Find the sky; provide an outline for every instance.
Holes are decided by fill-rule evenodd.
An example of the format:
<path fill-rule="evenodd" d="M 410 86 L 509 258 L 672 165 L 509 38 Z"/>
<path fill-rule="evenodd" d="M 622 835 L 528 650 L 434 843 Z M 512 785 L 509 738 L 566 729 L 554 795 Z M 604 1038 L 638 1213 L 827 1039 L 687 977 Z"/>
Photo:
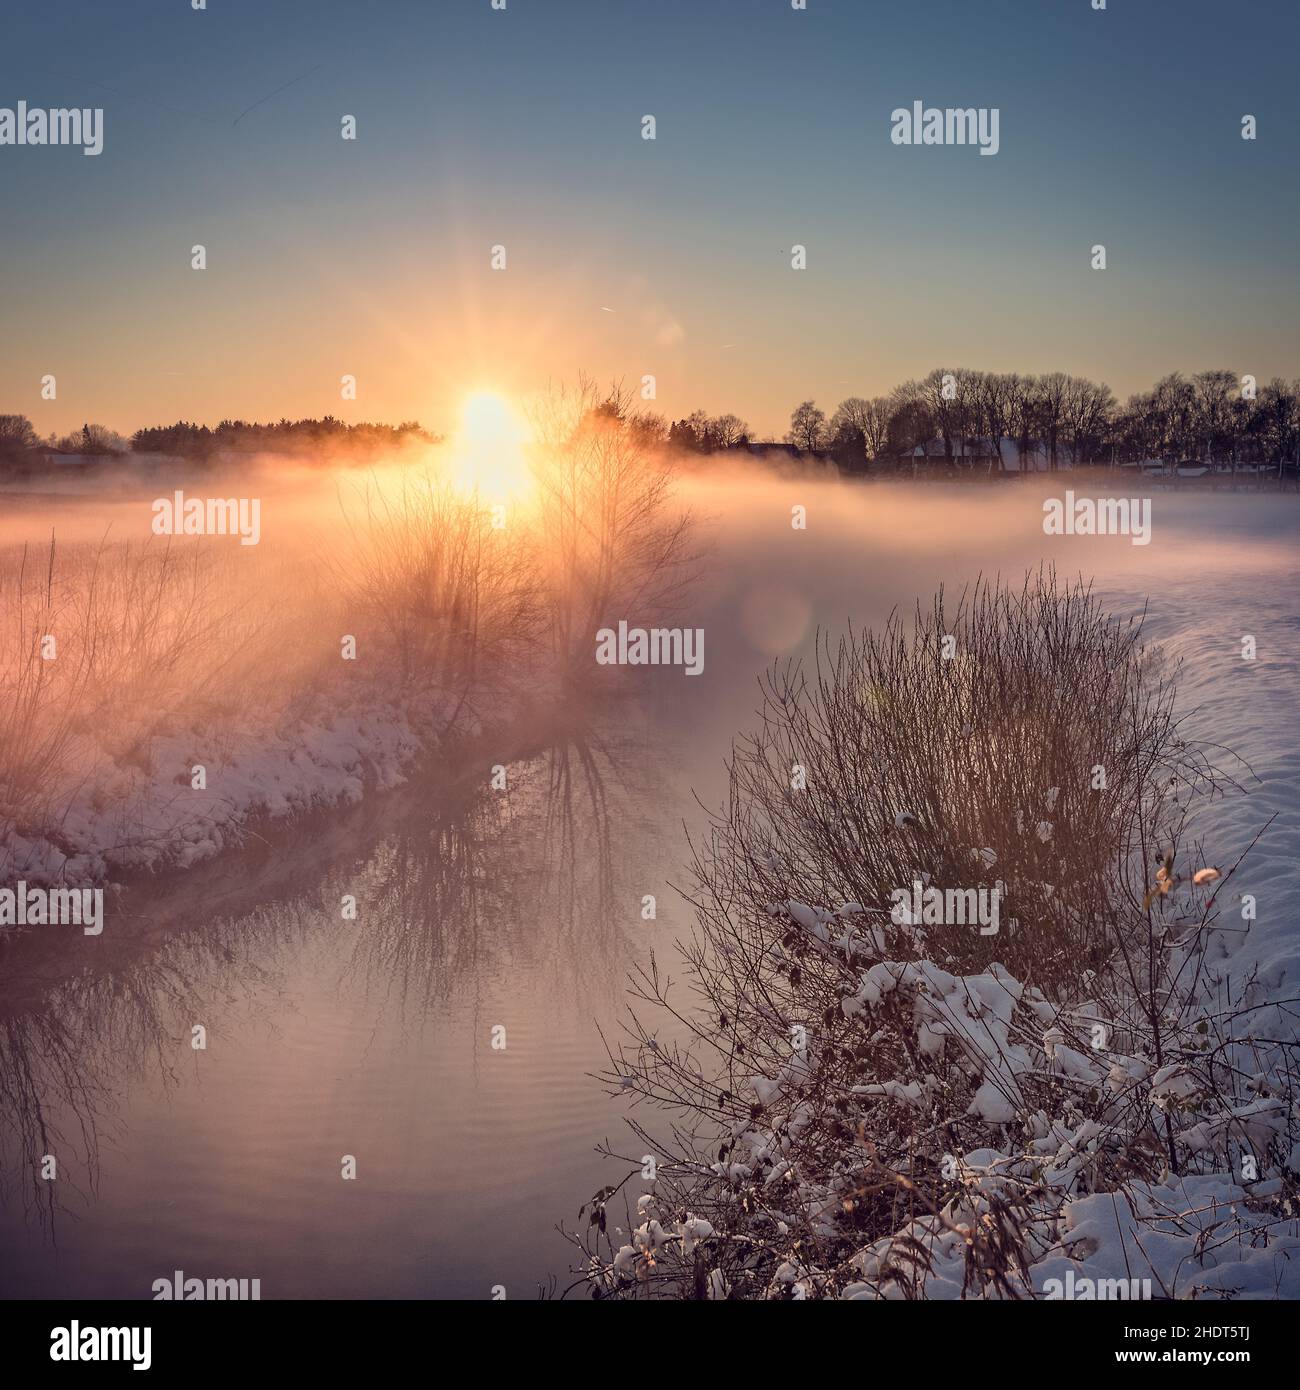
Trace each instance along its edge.
<path fill-rule="evenodd" d="M 1300 14 L 1292 0 L 1109 0 L 1101 12 L 1088 0 L 806 0 L 552 0 L 278 0 L 55 0 L 0 15 L 0 105 L 103 107 L 104 150 L 0 146 L 0 412 L 26 413 L 42 435 L 96 421 L 127 433 L 143 424 L 332 415 L 452 429 L 465 396 L 490 389 L 520 400 L 586 374 L 637 389 L 649 374 L 665 416 L 730 411 L 777 437 L 798 401 L 875 395 L 938 366 L 1090 375 L 1125 396 L 1175 369 L 1300 376 L 1300 95 L 1293 75 Z M 998 108 L 1000 150 L 891 143 L 891 111 L 925 106 Z M 1241 139 L 1243 115 L 1256 116 L 1258 139 Z M 40 398 L 44 375 L 56 376 L 57 399 Z M 1090 268 L 1095 244 L 1106 246 L 1106 270 Z M 356 400 L 341 398 L 343 375 L 356 377 Z M 343 116 L 355 116 L 356 140 L 341 139 Z M 207 269 L 190 268 L 196 244 L 206 247 Z M 794 246 L 806 246 L 807 269 L 791 268 Z"/>

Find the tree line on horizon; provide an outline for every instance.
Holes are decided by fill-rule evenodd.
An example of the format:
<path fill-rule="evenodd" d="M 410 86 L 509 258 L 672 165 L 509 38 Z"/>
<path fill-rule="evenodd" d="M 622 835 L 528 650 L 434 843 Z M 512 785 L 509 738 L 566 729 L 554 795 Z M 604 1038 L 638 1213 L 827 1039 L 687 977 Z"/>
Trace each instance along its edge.
<path fill-rule="evenodd" d="M 220 452 L 262 452 L 309 453 L 319 448 L 348 452 L 373 453 L 411 441 L 431 443 L 437 438 L 424 430 L 418 421 L 403 421 L 397 426 L 368 422 L 349 423 L 328 415 L 320 419 L 287 420 L 267 424 L 226 419 L 213 428 L 182 422 L 169 426 L 143 428 L 134 433 L 131 443 L 133 452 L 174 453 L 201 457 Z"/>
<path fill-rule="evenodd" d="M 104 426 L 87 423 L 81 429 L 62 436 L 52 434 L 42 440 L 26 415 L 0 415 L 0 457 L 42 448 L 64 453 L 106 456 L 134 453 L 156 453 L 202 459 L 226 452 L 311 453 L 318 450 L 371 454 L 415 440 L 431 444 L 437 440 L 416 421 L 405 421 L 397 426 L 367 422 L 350 424 L 329 415 L 321 419 L 287 420 L 264 424 L 225 418 L 215 428 L 185 421 L 137 429 L 129 440 Z"/>
<path fill-rule="evenodd" d="M 850 470 L 914 457 L 923 449 L 929 459 L 956 464 L 970 457 L 970 441 L 1013 441 L 1022 456 L 1037 450 L 1052 469 L 1063 459 L 1079 463 L 1121 463 L 1150 459 L 1279 465 L 1300 460 L 1300 383 L 1275 377 L 1263 385 L 1223 368 L 1192 374 L 1172 373 L 1121 405 L 1107 385 L 1061 372 L 1037 375 L 940 368 L 874 398 L 847 397 L 829 415 L 810 399 L 795 406 L 783 443 L 803 453 L 831 457 Z M 333 417 L 261 424 L 226 419 L 214 428 L 184 421 L 136 430 L 129 441 L 100 425 L 90 424 L 69 435 L 41 440 L 25 415 L 0 415 L 0 457 L 43 447 L 80 454 L 156 453 L 203 459 L 227 452 L 311 454 L 323 451 L 367 456 L 410 442 L 436 443 L 439 438 L 411 420 L 395 426 L 365 422 L 350 424 Z M 755 437 L 745 420 L 730 412 L 711 417 L 703 409 L 672 422 L 654 412 L 630 410 L 626 394 L 615 390 L 592 412 L 617 421 L 644 445 L 703 455 L 779 442 Z M 1001 458 L 1001 447 L 987 452 Z"/>
<path fill-rule="evenodd" d="M 930 457 L 960 463 L 970 441 L 1014 441 L 1022 456 L 1038 447 L 1053 468 L 1063 458 L 1082 463 L 1130 462 L 1151 459 L 1277 464 L 1300 460 L 1300 382 L 1274 378 L 1263 386 L 1224 368 L 1186 376 L 1175 371 L 1121 405 L 1107 385 L 1061 372 L 1033 375 L 939 368 L 918 380 L 907 381 L 885 396 L 843 399 L 829 416 L 811 399 L 796 405 L 783 442 L 805 453 L 831 456 L 848 468 L 904 459 L 925 448 Z M 665 443 L 693 452 L 707 453 L 764 442 L 753 438 L 745 422 L 732 414 L 711 417 L 699 410 L 664 430 Z"/>

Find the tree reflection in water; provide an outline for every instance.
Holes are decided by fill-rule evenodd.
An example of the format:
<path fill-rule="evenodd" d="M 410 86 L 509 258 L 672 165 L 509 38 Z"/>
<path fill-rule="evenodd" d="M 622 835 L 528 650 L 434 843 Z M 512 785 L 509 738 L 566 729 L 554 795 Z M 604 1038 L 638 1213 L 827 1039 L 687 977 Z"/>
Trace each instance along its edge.
<path fill-rule="evenodd" d="M 376 1021 L 418 1030 L 454 995 L 475 997 L 510 972 L 535 977 L 555 1006 L 591 1010 L 592 990 L 617 991 L 635 943 L 646 873 L 660 829 L 654 811 L 670 804 L 658 791 L 660 755 L 628 728 L 625 716 L 616 735 L 577 724 L 550 731 L 541 751 L 524 750 L 508 765 L 506 790 L 492 791 L 486 772 L 409 786 L 319 825 L 300 827 L 239 857 L 193 870 L 183 882 L 132 887 L 116 895 L 94 955 L 78 956 L 65 938 L 31 932 L 5 942 L 0 997 L 0 1204 L 19 1203 L 57 1245 L 58 1217 L 73 1196 L 84 1206 L 95 1201 L 102 1147 L 126 1130 L 120 1103 L 131 1086 L 173 1089 L 191 1058 L 191 1027 L 204 1019 L 212 1041 L 250 1028 L 275 1029 L 276 1017 L 297 1008 L 290 977 L 294 963 L 318 946 L 340 960 L 336 984 L 361 992 Z M 342 921 L 343 895 L 357 897 L 358 920 Z M 58 1158 L 58 1182 L 42 1177 L 42 1158 Z"/>

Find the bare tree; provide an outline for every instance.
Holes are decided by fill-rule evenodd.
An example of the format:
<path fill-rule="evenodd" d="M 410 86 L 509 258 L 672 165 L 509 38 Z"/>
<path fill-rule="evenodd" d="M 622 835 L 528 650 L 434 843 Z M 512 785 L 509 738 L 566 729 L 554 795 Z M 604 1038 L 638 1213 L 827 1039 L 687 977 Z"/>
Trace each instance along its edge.
<path fill-rule="evenodd" d="M 728 413 L 712 419 L 708 425 L 708 433 L 713 442 L 715 448 L 722 449 L 733 447 L 749 435 L 749 424 L 736 415 Z"/>
<path fill-rule="evenodd" d="M 887 451 L 891 410 L 889 402 L 883 396 L 871 399 L 850 396 L 841 402 L 831 418 L 829 427 L 832 439 L 845 458 L 860 463 L 880 459 Z"/>
<path fill-rule="evenodd" d="M 796 407 L 791 416 L 791 425 L 786 437 L 788 442 L 807 452 L 811 452 L 824 446 L 827 436 L 827 422 L 825 412 L 818 408 L 812 400 L 806 400 Z"/>
<path fill-rule="evenodd" d="M 0 416 L 0 454 L 16 453 L 33 446 L 37 443 L 37 436 L 29 419 L 25 415 L 10 414 Z"/>
<path fill-rule="evenodd" d="M 915 450 L 928 444 L 934 433 L 934 420 L 920 383 L 912 381 L 897 387 L 890 400 L 887 432 L 888 450 L 896 460 L 911 456 L 912 470 L 915 475 Z"/>
<path fill-rule="evenodd" d="M 570 678 L 592 665 L 596 630 L 630 613 L 669 614 L 694 571 L 692 516 L 673 502 L 674 464 L 668 451 L 646 449 L 626 423 L 631 397 L 621 390 L 614 393 L 614 412 L 596 411 L 597 397 L 590 380 L 582 379 L 576 392 L 556 392 L 534 412 L 534 469 L 539 491 L 537 529 L 545 543 L 538 548 L 549 615 L 553 649 Z"/>
<path fill-rule="evenodd" d="M 915 389 L 927 408 L 944 446 L 945 461 L 951 466 L 955 455 L 954 444 L 958 450 L 964 450 L 964 436 L 969 433 L 970 379 L 972 374 L 964 369 L 937 368 L 916 385 Z"/>
<path fill-rule="evenodd" d="M 1062 425 L 1070 450 L 1072 462 L 1076 465 L 1090 460 L 1104 441 L 1115 405 L 1113 396 L 1108 386 L 1097 384 L 1085 378 L 1067 377 L 1062 407 Z"/>
<path fill-rule="evenodd" d="M 1040 432 L 1047 448 L 1049 470 L 1056 470 L 1058 466 L 1058 449 L 1064 416 L 1064 409 L 1068 378 L 1064 372 L 1052 372 L 1037 378 L 1034 395 L 1034 404 Z"/>

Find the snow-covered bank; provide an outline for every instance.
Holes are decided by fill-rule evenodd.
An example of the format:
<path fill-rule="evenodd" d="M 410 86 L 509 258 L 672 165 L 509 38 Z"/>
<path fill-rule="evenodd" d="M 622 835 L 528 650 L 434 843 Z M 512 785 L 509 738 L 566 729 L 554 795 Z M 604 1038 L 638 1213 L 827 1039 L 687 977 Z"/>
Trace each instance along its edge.
<path fill-rule="evenodd" d="M 400 703 L 375 704 L 347 713 L 323 713 L 315 720 L 259 736 L 249 733 L 222 738 L 165 734 L 150 743 L 146 764 L 116 762 L 84 734 L 72 752 L 80 774 L 77 783 L 52 799 L 57 819 L 42 833 L 13 832 L 0 851 L 0 878 L 39 883 L 99 884 L 121 875 L 186 868 L 237 843 L 251 821 L 277 821 L 312 811 L 360 801 L 368 790 L 386 790 L 403 782 L 427 745 Z"/>
<path fill-rule="evenodd" d="M 21 529 L 0 559 L 0 876 L 34 883 L 98 884 L 120 876 L 185 868 L 236 843 L 248 828 L 359 800 L 366 792 L 398 785 L 423 755 L 440 752 L 445 739 L 472 735 L 482 712 L 509 719 L 517 664 L 536 623 L 537 591 L 517 570 L 530 542 L 525 532 L 492 546 L 487 513 L 434 476 L 398 471 L 354 481 L 340 499 L 319 479 L 310 491 L 258 473 L 228 482 L 263 491 L 274 526 L 261 545 L 245 546 L 219 535 L 90 541 L 85 499 L 47 499 L 56 534 L 35 545 Z M 113 522 L 140 524 L 150 502 L 140 491 L 111 499 Z"/>

